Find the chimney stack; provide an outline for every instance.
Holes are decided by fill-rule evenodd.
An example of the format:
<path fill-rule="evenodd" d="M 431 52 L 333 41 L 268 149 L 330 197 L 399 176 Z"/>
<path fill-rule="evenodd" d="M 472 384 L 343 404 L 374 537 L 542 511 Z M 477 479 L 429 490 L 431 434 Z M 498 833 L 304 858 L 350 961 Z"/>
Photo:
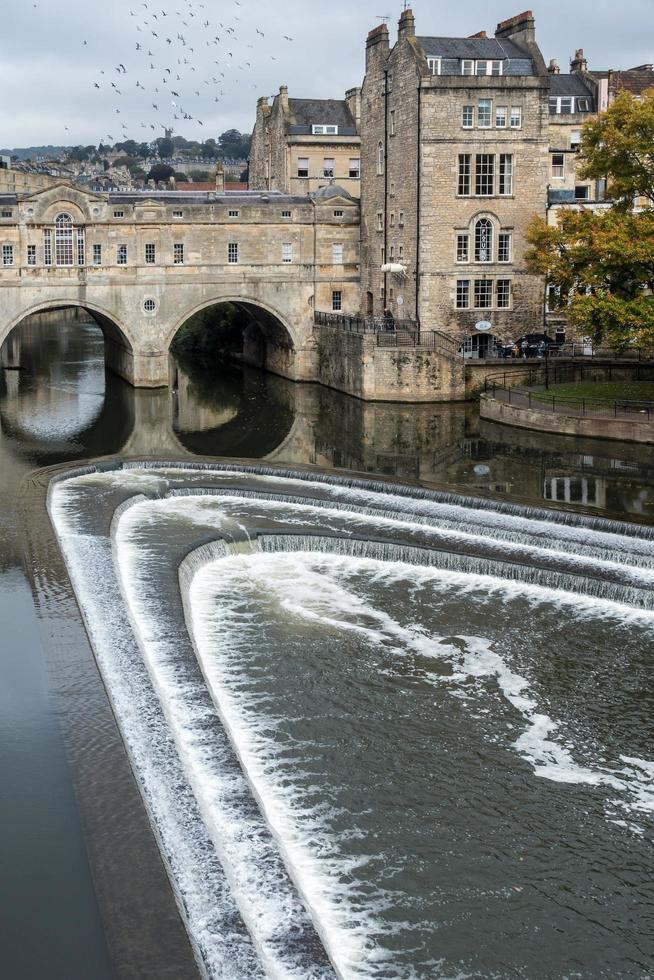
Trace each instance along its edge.
<path fill-rule="evenodd" d="M 218 161 L 216 168 L 215 182 L 216 188 L 216 193 L 221 194 L 225 192 L 225 178 L 224 165 L 222 161 Z"/>
<path fill-rule="evenodd" d="M 587 61 L 584 56 L 584 50 L 582 48 L 576 50 L 574 58 L 570 61 L 570 69 L 572 73 L 588 73 L 588 66 Z"/>
<path fill-rule="evenodd" d="M 284 110 L 288 110 L 288 104 L 289 106 L 288 97 L 288 87 L 285 85 L 281 85 L 279 91 L 279 98 L 281 105 Z"/>
<path fill-rule="evenodd" d="M 499 39 L 504 38 L 518 41 L 535 43 L 535 19 L 531 10 L 527 10 L 504 21 L 498 24 L 495 33 L 495 37 Z"/>
<path fill-rule="evenodd" d="M 368 33 L 366 45 L 366 67 L 373 58 L 380 58 L 385 60 L 389 52 L 389 33 L 387 23 L 382 23 Z"/>
<path fill-rule="evenodd" d="M 415 37 L 415 18 L 413 12 L 409 7 L 401 13 L 398 26 L 398 40 L 407 37 Z"/>
<path fill-rule="evenodd" d="M 552 58 L 549 63 L 548 68 L 548 74 L 554 75 L 555 74 L 560 74 L 560 69 L 557 58 Z"/>

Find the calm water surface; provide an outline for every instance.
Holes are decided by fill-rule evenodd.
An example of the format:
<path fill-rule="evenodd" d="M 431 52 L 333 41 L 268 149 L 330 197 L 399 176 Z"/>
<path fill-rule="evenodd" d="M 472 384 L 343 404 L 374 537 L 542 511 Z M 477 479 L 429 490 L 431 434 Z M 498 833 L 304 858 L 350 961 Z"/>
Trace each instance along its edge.
<path fill-rule="evenodd" d="M 552 502 L 593 513 L 654 521 L 654 450 L 618 443 L 572 440 L 522 432 L 480 422 L 475 406 L 412 406 L 370 405 L 310 384 L 300 386 L 253 371 L 226 367 L 218 376 L 175 370 L 172 391 L 139 392 L 104 371 L 102 336 L 93 324 L 62 322 L 24 327 L 5 344 L 1 362 L 23 370 L 0 370 L 0 607 L 2 627 L 0 646 L 0 809 L 2 904 L 0 974 L 12 978 L 103 978 L 112 975 L 79 817 L 55 714 L 48 693 L 48 679 L 29 586 L 24 577 L 17 499 L 21 480 L 31 469 L 59 462 L 118 453 L 167 455 L 191 459 L 196 455 L 266 458 L 274 462 L 307 463 L 415 479 L 540 504 Z M 628 897 L 616 907 L 615 961 L 604 968 L 596 951 L 589 955 L 592 976 L 646 976 L 644 962 L 652 938 L 636 951 L 630 938 Z M 376 671 L 399 690 L 409 681 L 425 704 L 433 698 L 433 684 L 414 661 L 400 671 L 371 648 L 357 666 L 367 676 Z M 602 908 L 602 897 L 629 887 L 629 875 L 641 882 L 639 868 L 612 877 L 600 868 L 588 894 L 597 902 L 599 929 L 610 936 L 612 927 Z M 532 828 L 525 827 L 516 854 L 515 895 L 544 856 L 526 850 Z M 335 749 L 321 778 L 349 800 L 356 791 L 338 769 L 338 730 L 327 731 Z M 429 711 L 413 726 L 402 713 L 388 758 L 395 758 L 403 741 L 427 739 Z M 292 677 L 306 641 L 299 629 L 276 683 L 274 698 L 287 689 L 284 671 Z M 488 959 L 501 976 L 525 976 L 516 961 L 489 942 Z M 366 761 L 370 798 L 393 780 L 393 772 L 372 765 L 374 753 Z M 342 678 L 352 716 L 362 709 L 356 698 L 366 696 L 360 675 Z M 449 927 L 450 944 L 465 946 L 465 915 L 459 910 Z M 585 830 L 580 820 L 570 839 L 570 861 L 581 853 Z M 562 922 L 574 919 L 576 896 L 560 896 Z M 390 854 L 416 831 L 415 824 L 384 843 Z M 576 976 L 564 973 L 565 952 L 556 947 L 551 977 Z M 347 645 L 334 646 L 325 626 L 325 648 L 338 660 L 347 659 Z M 537 678 L 562 710 L 568 692 Z M 633 659 L 644 671 L 644 639 L 634 640 Z M 498 902 L 503 884 L 494 880 L 491 867 L 485 885 Z M 303 689 L 292 707 L 296 725 L 303 726 Z M 461 751 L 453 721 L 448 720 L 452 759 Z M 488 789 L 482 775 L 469 791 L 482 800 Z M 408 605 L 415 596 L 411 582 L 397 580 Z M 525 929 L 538 930 L 532 909 L 524 907 Z M 352 576 L 352 589 L 366 599 L 369 586 Z M 399 863 L 389 871 L 389 890 L 403 873 Z M 481 727 L 487 708 L 481 703 L 472 718 Z M 441 821 L 444 815 L 436 806 L 421 818 Z M 318 682 L 326 676 L 324 663 L 311 666 Z M 371 821 L 365 832 L 372 837 L 386 831 Z M 255 696 L 260 677 L 254 664 L 250 681 Z M 568 962 L 583 964 L 583 950 L 575 949 Z M 651 923 L 651 918 L 637 924 L 646 939 Z M 436 890 L 430 898 L 435 908 L 445 898 Z M 276 718 L 281 708 L 273 699 L 268 714 Z M 502 790 L 508 804 L 514 789 L 509 782 Z M 269 655 L 268 647 L 259 645 L 262 666 Z M 569 820 L 566 812 L 560 811 L 561 833 Z M 382 734 L 371 731 L 372 752 Z M 551 669 L 543 650 L 542 674 Z M 511 637 L 519 661 L 519 636 Z M 516 599 L 515 619 L 524 615 Z M 292 726 L 283 737 L 298 738 Z M 633 730 L 643 723 L 635 712 Z M 459 833 L 475 835 L 468 824 Z"/>

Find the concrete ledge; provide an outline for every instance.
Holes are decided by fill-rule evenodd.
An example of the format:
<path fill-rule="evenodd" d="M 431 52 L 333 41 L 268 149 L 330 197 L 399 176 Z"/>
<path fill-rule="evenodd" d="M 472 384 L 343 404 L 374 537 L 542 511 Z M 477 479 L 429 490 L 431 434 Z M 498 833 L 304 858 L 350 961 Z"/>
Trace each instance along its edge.
<path fill-rule="evenodd" d="M 581 437 L 654 444 L 654 420 L 624 419 L 613 419 L 609 417 L 578 417 L 543 411 L 533 408 L 518 406 L 497 400 L 485 392 L 480 398 L 480 418 L 520 428 Z"/>

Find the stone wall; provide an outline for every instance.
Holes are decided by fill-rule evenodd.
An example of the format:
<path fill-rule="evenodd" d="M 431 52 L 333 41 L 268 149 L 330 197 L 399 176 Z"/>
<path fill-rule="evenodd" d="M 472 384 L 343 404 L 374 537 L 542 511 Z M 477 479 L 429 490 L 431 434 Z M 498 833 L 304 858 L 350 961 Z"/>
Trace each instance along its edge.
<path fill-rule="evenodd" d="M 465 399 L 464 362 L 460 359 L 448 357 L 438 351 L 409 347 L 390 348 L 378 346 L 375 333 L 358 334 L 330 327 L 321 327 L 317 332 L 317 354 L 318 380 L 327 386 L 369 401 L 422 402 L 455 401 Z"/>

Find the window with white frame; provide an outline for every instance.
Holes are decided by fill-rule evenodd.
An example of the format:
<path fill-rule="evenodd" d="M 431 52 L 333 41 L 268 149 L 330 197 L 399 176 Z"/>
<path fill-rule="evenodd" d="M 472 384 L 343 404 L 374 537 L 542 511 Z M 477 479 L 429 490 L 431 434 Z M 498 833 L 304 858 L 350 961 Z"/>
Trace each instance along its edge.
<path fill-rule="evenodd" d="M 460 196 L 469 196 L 471 192 L 471 154 L 458 154 L 458 171 L 457 194 Z"/>
<path fill-rule="evenodd" d="M 574 110 L 574 97 L 568 97 L 558 96 L 558 97 L 549 97 L 549 110 L 550 114 L 571 114 Z"/>
<path fill-rule="evenodd" d="M 43 234 L 44 264 L 46 266 L 51 266 L 53 261 L 52 246 L 52 233 L 50 229 L 44 229 Z"/>
<path fill-rule="evenodd" d="M 128 256 L 127 248 L 127 244 L 122 244 L 117 246 L 117 265 L 126 265 Z"/>
<path fill-rule="evenodd" d="M 495 124 L 496 128 L 507 128 L 508 111 L 508 107 L 504 106 L 496 106 L 495 113 Z"/>
<path fill-rule="evenodd" d="M 14 263 L 14 250 L 12 244 L 4 244 L 2 247 L 2 258 L 3 266 L 12 266 Z"/>
<path fill-rule="evenodd" d="M 338 126 L 330 124 L 321 124 L 319 125 L 312 125 L 312 131 L 313 135 L 338 135 Z"/>
<path fill-rule="evenodd" d="M 10 210 L 4 209 L 1 212 L 1 217 L 6 219 L 7 218 L 12 218 L 13 214 L 14 213 Z"/>
<path fill-rule="evenodd" d="M 145 264 L 156 264 L 156 248 L 155 244 L 151 243 L 147 243 L 145 246 Z"/>
<path fill-rule="evenodd" d="M 113 213 L 113 217 L 116 219 L 122 219 L 126 216 L 124 210 L 114 210 Z"/>
<path fill-rule="evenodd" d="M 297 163 L 297 178 L 309 178 L 309 158 L 303 157 L 299 157 Z"/>
<path fill-rule="evenodd" d="M 377 215 L 377 232 L 383 232 L 384 227 L 383 218 L 383 212 L 378 210 Z"/>
<path fill-rule="evenodd" d="M 474 73 L 478 76 L 498 76 L 502 74 L 502 60 L 477 60 L 475 64 L 475 69 Z"/>
<path fill-rule="evenodd" d="M 552 177 L 556 179 L 563 179 L 565 176 L 565 153 L 554 153 L 552 156 Z"/>
<path fill-rule="evenodd" d="M 287 210 L 283 210 L 281 213 L 281 217 L 287 219 L 292 217 L 292 215 L 291 211 Z"/>
<path fill-rule="evenodd" d="M 512 236 L 510 232 L 500 232 L 498 238 L 498 262 L 505 263 L 509 263 L 511 260 L 512 246 Z"/>
<path fill-rule="evenodd" d="M 240 210 L 233 210 L 233 209 L 228 211 L 228 217 L 231 218 L 239 218 L 240 214 Z"/>
<path fill-rule="evenodd" d="M 239 260 L 239 247 L 238 243 L 228 243 L 228 264 L 238 264 Z"/>
<path fill-rule="evenodd" d="M 493 258 L 493 226 L 491 221 L 487 218 L 480 218 L 475 225 L 475 245 L 474 258 L 475 262 L 491 262 Z"/>
<path fill-rule="evenodd" d="M 492 124 L 492 100 L 486 99 L 478 101 L 477 122 L 479 128 L 490 128 Z"/>
<path fill-rule="evenodd" d="M 555 312 L 559 307 L 560 291 L 560 287 L 548 283 L 546 297 L 546 308 L 547 312 Z"/>
<path fill-rule="evenodd" d="M 494 190 L 495 158 L 493 154 L 477 154 L 476 159 L 475 182 L 475 194 L 478 196 L 493 196 Z"/>
<path fill-rule="evenodd" d="M 469 233 L 459 233 L 457 236 L 456 261 L 460 263 L 467 263 L 469 260 Z"/>
<path fill-rule="evenodd" d="M 576 185 L 575 188 L 575 200 L 588 200 L 590 197 L 590 187 L 587 185 Z"/>
<path fill-rule="evenodd" d="M 475 107 L 472 105 L 464 105 L 462 108 L 462 128 L 474 128 Z"/>
<path fill-rule="evenodd" d="M 93 264 L 96 266 L 100 266 L 102 263 L 102 244 L 93 244 Z"/>
<path fill-rule="evenodd" d="M 488 309 L 492 308 L 493 294 L 493 280 L 487 279 L 482 279 L 474 281 L 474 309 Z"/>
<path fill-rule="evenodd" d="M 456 285 L 456 309 L 468 309 L 470 304 L 470 280 L 464 279 L 466 280 L 457 280 Z"/>
<path fill-rule="evenodd" d="M 514 129 L 518 129 L 521 128 L 522 122 L 522 108 L 519 106 L 511 106 L 510 127 Z"/>
<path fill-rule="evenodd" d="M 360 179 L 360 158 L 349 158 L 349 178 L 354 179 Z"/>
<path fill-rule="evenodd" d="M 571 149 L 576 149 L 580 146 L 581 142 L 581 130 L 572 130 L 570 134 L 570 141 Z"/>
<path fill-rule="evenodd" d="M 427 60 L 428 67 L 432 75 L 441 75 L 441 57 L 428 57 Z"/>
<path fill-rule="evenodd" d="M 463 59 L 461 62 L 461 75 L 475 75 L 475 61 L 468 59 Z"/>
<path fill-rule="evenodd" d="M 513 194 L 513 155 L 509 154 L 499 154 L 499 181 L 498 192 L 500 195 L 509 196 Z"/>
<path fill-rule="evenodd" d="M 292 243 L 282 243 L 282 262 L 285 264 L 289 264 L 293 262 L 293 247 Z"/>
<path fill-rule="evenodd" d="M 323 165 L 323 178 L 333 178 L 335 170 L 335 158 L 324 158 Z"/>
<path fill-rule="evenodd" d="M 184 243 L 173 243 L 173 263 L 176 265 L 184 264 L 185 256 L 185 252 Z"/>
<path fill-rule="evenodd" d="M 344 260 L 344 248 L 343 243 L 332 243 L 332 263 L 336 265 L 342 265 Z"/>
<path fill-rule="evenodd" d="M 73 220 L 69 213 L 58 214 L 55 220 L 55 265 L 68 267 L 73 265 Z"/>
<path fill-rule="evenodd" d="M 183 218 L 183 211 L 181 210 L 175 209 L 177 210 L 173 210 L 173 218 L 180 219 L 178 218 Z"/>
<path fill-rule="evenodd" d="M 342 310 L 342 290 L 333 290 L 332 293 L 332 310 L 338 312 Z"/>
<path fill-rule="evenodd" d="M 27 245 L 27 266 L 36 266 L 36 261 L 37 257 L 36 252 L 36 245 Z"/>
<path fill-rule="evenodd" d="M 496 285 L 496 301 L 498 309 L 505 309 L 510 307 L 511 301 L 511 281 L 508 279 L 498 279 Z"/>
<path fill-rule="evenodd" d="M 343 218 L 344 216 L 344 211 L 339 209 L 340 210 L 334 210 L 333 214 L 334 218 Z"/>
<path fill-rule="evenodd" d="M 384 150 L 382 141 L 379 140 L 377 150 L 377 176 L 383 175 L 384 171 Z"/>
<path fill-rule="evenodd" d="M 76 233 L 77 249 L 77 264 L 80 268 L 86 265 L 86 243 L 85 228 L 78 228 Z"/>
<path fill-rule="evenodd" d="M 590 112 L 590 98 L 581 97 L 576 99 L 576 106 L 577 112 Z"/>

